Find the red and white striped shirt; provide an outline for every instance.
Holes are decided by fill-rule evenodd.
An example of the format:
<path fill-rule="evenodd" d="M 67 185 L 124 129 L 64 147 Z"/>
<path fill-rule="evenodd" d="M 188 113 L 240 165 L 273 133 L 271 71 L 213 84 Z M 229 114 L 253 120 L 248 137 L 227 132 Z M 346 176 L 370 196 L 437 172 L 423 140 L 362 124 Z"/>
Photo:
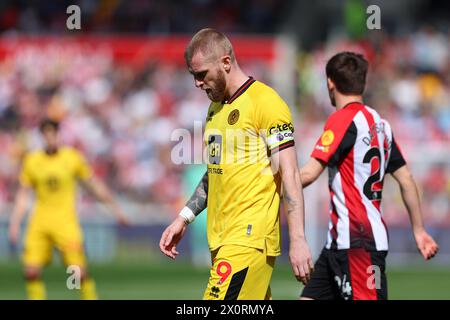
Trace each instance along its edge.
<path fill-rule="evenodd" d="M 330 218 L 326 249 L 345 249 L 362 247 L 372 251 L 381 251 L 388 250 L 388 232 L 382 217 L 381 200 L 385 173 L 392 173 L 406 163 L 394 139 L 390 125 L 374 110 L 358 102 L 354 102 L 333 113 L 326 122 L 322 136 L 317 142 L 311 156 L 327 164 L 329 176 L 330 208 Z"/>

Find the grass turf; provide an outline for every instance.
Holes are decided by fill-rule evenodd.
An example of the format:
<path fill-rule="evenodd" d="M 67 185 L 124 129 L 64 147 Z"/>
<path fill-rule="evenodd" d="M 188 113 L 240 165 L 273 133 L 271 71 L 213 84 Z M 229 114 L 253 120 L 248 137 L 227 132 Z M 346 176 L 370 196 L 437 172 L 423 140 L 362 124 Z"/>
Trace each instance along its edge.
<path fill-rule="evenodd" d="M 191 265 L 181 261 L 154 262 L 146 261 L 128 263 L 122 262 L 115 263 L 91 265 L 90 272 L 96 281 L 100 299 L 154 299 L 158 300 L 201 299 L 208 277 L 208 268 L 196 268 Z M 412 267 L 407 269 L 389 268 L 388 273 L 389 299 L 450 299 L 450 270 L 446 268 L 431 267 L 426 269 Z M 0 262 L 0 299 L 25 299 L 24 283 L 19 262 Z M 274 299 L 296 299 L 302 287 L 293 277 L 289 265 L 285 264 L 278 264 L 275 269 L 272 280 L 271 286 Z M 59 265 L 52 265 L 45 269 L 44 275 L 49 299 L 78 299 L 79 296 L 77 290 L 68 290 L 66 286 L 67 275 L 63 266 Z"/>

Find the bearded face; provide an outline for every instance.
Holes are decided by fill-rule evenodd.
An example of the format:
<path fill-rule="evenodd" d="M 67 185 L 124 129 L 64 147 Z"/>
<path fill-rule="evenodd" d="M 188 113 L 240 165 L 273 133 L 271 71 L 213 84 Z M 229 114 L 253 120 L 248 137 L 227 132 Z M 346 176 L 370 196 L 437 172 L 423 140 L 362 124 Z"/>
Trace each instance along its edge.
<path fill-rule="evenodd" d="M 194 77 L 195 86 L 206 92 L 209 99 L 214 102 L 222 102 L 225 98 L 225 93 L 227 85 L 225 71 L 221 67 L 222 64 L 220 60 L 214 57 L 205 57 L 201 52 L 197 52 L 188 64 L 189 71 Z"/>
<path fill-rule="evenodd" d="M 208 97 L 211 101 L 216 102 L 220 102 L 224 100 L 225 98 L 226 80 L 224 71 L 218 68 L 215 76 L 211 76 L 211 78 L 208 82 L 208 86 L 201 89 L 205 90 Z"/>

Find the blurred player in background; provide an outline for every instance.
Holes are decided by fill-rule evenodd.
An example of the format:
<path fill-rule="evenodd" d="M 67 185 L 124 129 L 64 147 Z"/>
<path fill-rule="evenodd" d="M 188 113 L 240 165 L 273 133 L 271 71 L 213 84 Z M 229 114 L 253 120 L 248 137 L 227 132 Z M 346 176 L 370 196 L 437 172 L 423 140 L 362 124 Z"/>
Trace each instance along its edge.
<path fill-rule="evenodd" d="M 438 245 L 424 229 L 417 187 L 395 140 L 389 123 L 385 120 L 373 109 L 364 105 L 362 95 L 365 87 L 368 63 L 362 55 L 342 51 L 329 60 L 326 67 L 327 82 L 331 103 L 337 109 L 328 119 L 324 127 L 324 132 L 316 144 L 309 161 L 301 170 L 302 185 L 306 187 L 317 179 L 328 166 L 330 198 L 330 219 L 327 243 L 315 265 L 311 280 L 304 289 L 301 296 L 305 299 L 352 299 L 356 300 L 387 299 L 387 282 L 385 272 L 385 261 L 388 250 L 388 232 L 382 217 L 381 203 L 384 178 L 387 173 L 391 174 L 399 185 L 404 203 L 408 212 L 417 246 L 423 257 L 427 260 L 433 257 L 438 251 Z M 375 283 L 370 283 L 373 270 Z M 373 266 L 379 267 L 374 271 Z"/>
<path fill-rule="evenodd" d="M 121 224 L 127 224 L 126 217 L 112 197 L 110 192 L 106 186 L 92 175 L 91 169 L 82 155 L 74 149 L 66 146 L 60 146 L 58 140 L 58 133 L 59 123 L 48 119 L 41 121 L 40 129 L 46 144 L 44 150 L 39 150 L 29 154 L 25 157 L 20 175 L 20 188 L 17 194 L 9 228 L 9 239 L 15 245 L 19 238 L 21 222 L 27 210 L 30 190 L 34 191 L 36 200 L 33 211 L 28 224 L 24 242 L 23 261 L 27 295 L 29 299 L 46 299 L 45 285 L 41 279 L 42 268 L 51 261 L 54 246 L 59 250 L 66 266 L 72 265 L 80 268 L 81 287 L 80 291 L 82 299 L 97 299 L 97 295 L 94 281 L 88 275 L 83 245 L 83 236 L 76 212 L 76 196 L 77 180 L 81 181 L 95 194 L 98 199 L 108 205 L 110 210 Z"/>
<path fill-rule="evenodd" d="M 312 266 L 311 254 L 304 234 L 304 215 L 303 196 L 294 142 L 292 121 L 289 108 L 273 89 L 243 73 L 236 60 L 231 43 L 225 35 L 213 29 L 203 29 L 192 38 L 185 52 L 185 59 L 190 73 L 194 76 L 195 86 L 205 91 L 211 102 L 207 116 L 204 140 L 208 153 L 208 169 L 190 200 L 177 218 L 163 233 L 160 243 L 161 252 L 174 259 L 178 254 L 176 247 L 183 235 L 188 224 L 207 207 L 207 236 L 212 258 L 212 264 L 209 281 L 203 299 L 271 299 L 270 282 L 276 256 L 281 254 L 279 210 L 281 188 L 283 188 L 289 231 L 290 245 L 289 256 L 294 273 L 298 280 L 307 282 Z M 238 158 L 238 150 L 244 150 L 246 155 L 256 154 L 259 146 L 241 140 L 234 147 L 234 140 L 229 141 L 228 133 L 240 131 L 264 139 L 263 150 L 264 160 L 259 162 L 226 163 L 224 157 Z M 271 164 L 280 171 L 270 173 Z"/>

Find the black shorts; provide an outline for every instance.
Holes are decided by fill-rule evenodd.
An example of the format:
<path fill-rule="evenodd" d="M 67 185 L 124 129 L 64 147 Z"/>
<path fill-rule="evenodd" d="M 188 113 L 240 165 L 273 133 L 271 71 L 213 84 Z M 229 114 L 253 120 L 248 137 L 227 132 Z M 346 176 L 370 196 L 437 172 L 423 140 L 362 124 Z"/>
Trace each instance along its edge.
<path fill-rule="evenodd" d="M 385 272 L 385 260 L 387 255 L 387 251 L 367 251 L 363 248 L 356 248 L 344 250 L 332 250 L 324 248 L 319 258 L 316 263 L 310 280 L 302 292 L 301 297 L 310 298 L 317 300 L 387 300 L 387 282 Z"/>

